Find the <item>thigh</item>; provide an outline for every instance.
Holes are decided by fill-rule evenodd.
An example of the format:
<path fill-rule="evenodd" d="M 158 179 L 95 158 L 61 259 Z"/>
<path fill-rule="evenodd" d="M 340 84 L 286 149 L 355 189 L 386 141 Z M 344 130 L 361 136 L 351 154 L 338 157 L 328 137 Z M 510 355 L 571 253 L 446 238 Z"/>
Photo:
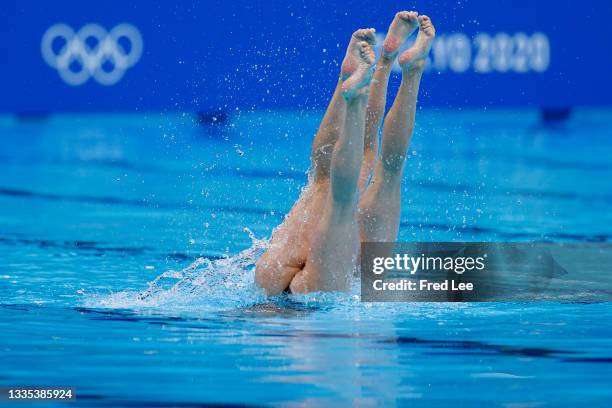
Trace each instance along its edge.
<path fill-rule="evenodd" d="M 360 197 L 358 205 L 359 209 L 357 216 L 360 232 L 360 238 L 361 242 L 394 242 L 397 238 L 400 220 L 401 179 L 386 179 L 378 165 L 372 181 L 368 186 L 364 194 Z"/>
<path fill-rule="evenodd" d="M 326 209 L 316 230 L 314 238 L 308 252 L 307 258 L 303 269 L 296 274 L 290 285 L 291 292 L 302 293 L 316 291 L 346 291 L 350 289 L 350 281 L 356 266 L 359 245 L 358 230 L 354 212 L 338 217 L 332 209 Z"/>

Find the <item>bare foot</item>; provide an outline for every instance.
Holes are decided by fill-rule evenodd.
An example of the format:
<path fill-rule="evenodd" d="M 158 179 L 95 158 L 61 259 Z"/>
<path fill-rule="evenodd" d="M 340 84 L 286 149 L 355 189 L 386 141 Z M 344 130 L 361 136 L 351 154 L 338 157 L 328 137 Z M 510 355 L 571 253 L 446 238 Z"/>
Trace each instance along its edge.
<path fill-rule="evenodd" d="M 367 86 L 370 82 L 372 76 L 373 66 L 375 59 L 375 55 L 373 49 L 375 42 L 374 29 L 361 29 L 353 33 L 346 55 L 341 68 L 341 77 L 343 81 L 341 89 L 344 97 L 347 99 L 351 99 L 360 94 L 367 93 Z"/>
<path fill-rule="evenodd" d="M 419 26 L 418 13 L 413 11 L 401 11 L 396 14 L 389 28 L 383 44 L 383 56 L 388 59 L 393 59 L 397 54 L 400 47 L 415 29 Z"/>
<path fill-rule="evenodd" d="M 414 44 L 411 48 L 403 52 L 399 57 L 398 61 L 402 69 L 410 69 L 415 68 L 419 69 L 424 67 L 426 59 L 431 47 L 433 38 L 435 37 L 435 28 L 429 17 L 424 15 L 418 17 L 418 19 L 420 26 L 418 34 Z"/>
<path fill-rule="evenodd" d="M 343 80 L 349 77 L 356 69 L 359 63 L 360 47 L 361 49 L 360 43 L 365 42 L 373 48 L 376 42 L 375 33 L 375 29 L 371 28 L 369 29 L 359 29 L 353 33 L 347 49 L 345 57 L 342 63 L 341 70 Z"/>

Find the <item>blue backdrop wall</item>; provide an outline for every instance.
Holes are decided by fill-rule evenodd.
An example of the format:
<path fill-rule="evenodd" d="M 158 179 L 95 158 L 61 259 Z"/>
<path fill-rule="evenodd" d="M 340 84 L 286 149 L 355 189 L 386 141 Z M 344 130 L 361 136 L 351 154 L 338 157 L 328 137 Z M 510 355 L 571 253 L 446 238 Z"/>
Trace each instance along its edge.
<path fill-rule="evenodd" d="M 396 10 L 415 9 L 431 16 L 438 29 L 420 103 L 431 106 L 541 106 L 610 105 L 612 101 L 612 54 L 609 43 L 612 38 L 612 7 L 608 1 L 519 0 L 343 1 L 221 1 L 181 2 L 124 1 L 23 1 L 4 3 L 0 9 L 0 50 L 3 56 L 0 68 L 0 112 L 182 110 L 186 111 L 285 108 L 324 108 L 335 82 L 345 46 L 354 28 L 375 27 L 382 37 Z"/>

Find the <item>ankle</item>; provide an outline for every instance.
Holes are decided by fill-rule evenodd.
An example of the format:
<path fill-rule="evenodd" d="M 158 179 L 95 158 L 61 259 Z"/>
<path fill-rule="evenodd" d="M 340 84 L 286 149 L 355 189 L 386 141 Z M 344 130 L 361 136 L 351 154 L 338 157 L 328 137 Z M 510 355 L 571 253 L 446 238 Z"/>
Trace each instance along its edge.
<path fill-rule="evenodd" d="M 390 54 L 384 52 L 384 50 L 381 54 L 377 64 L 379 69 L 386 68 L 390 68 L 397 57 L 398 53 L 399 52 L 397 52 Z"/>
<path fill-rule="evenodd" d="M 366 91 L 359 91 L 361 92 L 354 93 L 349 95 L 345 94 L 345 99 L 348 107 L 349 106 L 360 107 L 364 107 L 367 103 L 369 93 Z"/>

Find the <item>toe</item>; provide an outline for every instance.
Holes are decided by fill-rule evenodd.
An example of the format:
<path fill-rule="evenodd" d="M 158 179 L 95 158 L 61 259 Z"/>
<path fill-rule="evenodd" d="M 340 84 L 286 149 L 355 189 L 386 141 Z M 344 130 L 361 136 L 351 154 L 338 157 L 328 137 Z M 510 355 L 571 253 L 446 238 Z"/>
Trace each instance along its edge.
<path fill-rule="evenodd" d="M 374 52 L 370 47 L 367 52 L 367 63 L 369 64 L 373 64 L 375 61 L 375 54 Z"/>
<path fill-rule="evenodd" d="M 408 22 L 412 22 L 417 19 L 418 15 L 418 13 L 413 11 L 403 11 L 397 14 L 403 20 Z"/>
<path fill-rule="evenodd" d="M 361 41 L 365 41 L 370 44 L 374 45 L 376 40 L 375 37 L 375 29 L 371 28 L 367 29 L 360 29 L 354 32 L 353 35 L 356 38 Z"/>
<path fill-rule="evenodd" d="M 373 28 L 369 28 L 371 29 L 367 29 L 366 42 L 367 40 L 368 44 L 374 45 L 376 42 L 376 38 L 375 34 L 376 30 Z"/>
<path fill-rule="evenodd" d="M 362 42 L 360 45 L 361 49 L 360 49 L 362 57 L 365 58 L 368 63 L 369 61 L 371 55 L 374 55 L 374 53 L 371 46 L 367 43 L 366 42 Z"/>
<path fill-rule="evenodd" d="M 366 51 L 368 47 L 368 43 L 364 41 L 363 41 L 359 43 L 360 49 L 363 53 L 364 52 Z"/>
<path fill-rule="evenodd" d="M 420 16 L 424 18 L 420 21 L 421 27 L 426 33 L 427 34 L 432 35 L 435 33 L 435 29 L 432 22 L 430 18 L 426 16 Z"/>

